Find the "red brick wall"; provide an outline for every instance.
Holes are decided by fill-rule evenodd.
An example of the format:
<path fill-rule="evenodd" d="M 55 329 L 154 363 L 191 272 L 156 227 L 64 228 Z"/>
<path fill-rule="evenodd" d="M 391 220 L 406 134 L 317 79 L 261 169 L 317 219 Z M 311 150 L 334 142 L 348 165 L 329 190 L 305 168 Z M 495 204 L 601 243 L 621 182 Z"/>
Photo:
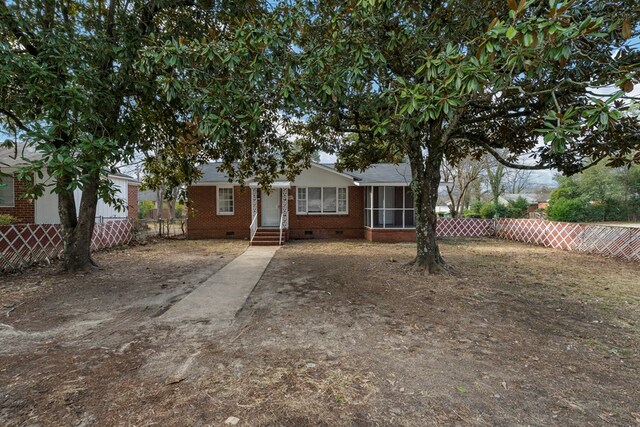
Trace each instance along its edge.
<path fill-rule="evenodd" d="M 35 210 L 33 202 L 22 198 L 24 192 L 26 187 L 26 182 L 18 180 L 14 178 L 14 207 L 4 208 L 6 207 L 0 207 L 0 214 L 8 214 L 17 218 L 19 223 L 35 223 Z"/>
<path fill-rule="evenodd" d="M 187 223 L 188 239 L 223 238 L 249 238 L 251 221 L 251 192 L 249 188 L 242 189 L 238 186 L 234 187 L 234 215 L 217 215 L 216 199 L 217 195 L 216 186 L 192 186 L 188 188 L 189 212 Z"/>
<path fill-rule="evenodd" d="M 364 226 L 364 188 L 352 186 L 348 187 L 349 195 L 348 204 L 349 202 L 348 214 L 344 215 L 320 215 L 316 214 L 300 215 L 296 215 L 296 186 L 289 190 L 289 237 L 293 239 L 342 238 L 363 238 Z"/>
<path fill-rule="evenodd" d="M 416 242 L 416 233 L 415 229 L 400 230 L 394 229 L 365 229 L 364 235 L 367 240 L 374 242 L 392 243 L 407 242 Z"/>
<path fill-rule="evenodd" d="M 193 186 L 188 189 L 189 204 L 188 235 L 189 239 L 220 238 L 249 238 L 251 219 L 251 192 L 249 188 L 241 190 L 239 186 L 234 187 L 235 215 L 216 215 L 216 198 L 217 194 L 215 186 Z M 325 238 L 363 238 L 364 225 L 364 189 L 359 187 L 349 187 L 349 213 L 345 215 L 296 215 L 295 186 L 289 192 L 289 237 L 294 239 Z M 233 235 L 226 234 L 233 231 Z"/>
<path fill-rule="evenodd" d="M 134 220 L 138 218 L 138 195 L 139 185 L 132 183 L 128 183 L 128 218 Z"/>

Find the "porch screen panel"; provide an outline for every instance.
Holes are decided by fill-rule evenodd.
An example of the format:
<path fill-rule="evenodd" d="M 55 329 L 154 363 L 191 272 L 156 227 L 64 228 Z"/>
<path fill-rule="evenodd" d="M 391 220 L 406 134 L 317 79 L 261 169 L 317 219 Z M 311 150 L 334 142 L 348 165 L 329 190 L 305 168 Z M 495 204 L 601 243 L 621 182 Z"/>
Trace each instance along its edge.
<path fill-rule="evenodd" d="M 404 227 L 407 228 L 414 228 L 415 226 L 415 216 L 414 209 L 406 209 L 404 212 Z"/>
<path fill-rule="evenodd" d="M 405 186 L 372 186 L 367 188 L 365 198 L 365 226 L 375 228 L 415 228 L 415 223 L 412 192 Z"/>
<path fill-rule="evenodd" d="M 404 187 L 393 187 L 394 208 L 392 214 L 392 220 L 390 223 L 392 227 L 397 228 L 403 228 L 404 197 Z"/>
<path fill-rule="evenodd" d="M 405 208 L 412 209 L 414 208 L 414 202 L 413 195 L 410 188 L 409 187 L 405 187 L 404 192 L 405 190 Z"/>
<path fill-rule="evenodd" d="M 367 186 L 365 190 L 365 225 L 366 227 L 370 227 L 372 226 L 371 222 L 372 210 L 372 187 L 368 186 Z"/>
<path fill-rule="evenodd" d="M 405 206 L 404 215 L 404 228 L 415 228 L 415 214 L 413 194 L 410 187 L 405 187 L 404 192 L 405 192 L 404 197 L 404 208 Z"/>

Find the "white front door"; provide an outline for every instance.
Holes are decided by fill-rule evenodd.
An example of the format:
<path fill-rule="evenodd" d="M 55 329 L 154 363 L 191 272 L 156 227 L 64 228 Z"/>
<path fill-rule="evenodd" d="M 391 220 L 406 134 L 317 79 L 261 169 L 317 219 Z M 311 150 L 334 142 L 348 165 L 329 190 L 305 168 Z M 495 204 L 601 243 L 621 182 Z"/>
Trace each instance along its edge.
<path fill-rule="evenodd" d="M 281 194 L 279 189 L 272 189 L 270 194 L 267 194 L 266 191 L 261 191 L 261 225 L 265 227 L 278 227 L 280 223 L 280 200 Z"/>

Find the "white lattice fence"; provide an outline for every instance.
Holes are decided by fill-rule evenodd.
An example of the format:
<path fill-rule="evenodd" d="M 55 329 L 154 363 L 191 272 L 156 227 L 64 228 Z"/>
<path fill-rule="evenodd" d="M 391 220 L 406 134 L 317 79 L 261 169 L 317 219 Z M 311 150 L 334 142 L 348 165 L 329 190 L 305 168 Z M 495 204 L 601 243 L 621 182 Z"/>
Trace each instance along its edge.
<path fill-rule="evenodd" d="M 129 243 L 133 236 L 133 223 L 129 220 L 126 219 L 122 220 L 114 220 L 96 224 L 94 228 L 91 247 L 92 251 L 95 251 L 120 245 Z"/>
<path fill-rule="evenodd" d="M 577 251 L 632 260 L 640 261 L 640 229 L 636 228 L 605 226 L 589 225 L 585 225 L 575 246 Z"/>
<path fill-rule="evenodd" d="M 20 224 L 18 225 L 8 225 L 0 226 L 0 272 L 14 271 L 37 263 L 46 262 L 59 258 L 63 249 L 61 226 L 57 224 Z M 133 224 L 128 220 L 115 220 L 95 225 L 92 241 L 92 250 L 99 250 L 128 243 L 132 240 Z"/>
<path fill-rule="evenodd" d="M 496 222 L 496 237 L 511 240 L 561 249 L 571 250 L 575 246 L 575 241 L 580 233 L 581 224 L 557 222 L 535 219 L 498 219 Z"/>
<path fill-rule="evenodd" d="M 554 248 L 620 258 L 631 260 L 640 261 L 640 229 L 635 228 L 556 222 L 541 220 L 519 219 L 498 219 L 496 223 L 496 237 Z"/>
<path fill-rule="evenodd" d="M 0 271 L 10 271 L 18 269 L 31 264 L 42 262 L 48 262 L 53 259 L 58 258 L 62 250 L 62 238 L 60 226 L 51 224 L 25 224 L 23 225 L 10 225 L 0 226 Z"/>
<path fill-rule="evenodd" d="M 438 237 L 485 237 L 493 235 L 493 220 L 487 219 L 465 218 L 440 218 L 437 222 L 436 232 Z"/>

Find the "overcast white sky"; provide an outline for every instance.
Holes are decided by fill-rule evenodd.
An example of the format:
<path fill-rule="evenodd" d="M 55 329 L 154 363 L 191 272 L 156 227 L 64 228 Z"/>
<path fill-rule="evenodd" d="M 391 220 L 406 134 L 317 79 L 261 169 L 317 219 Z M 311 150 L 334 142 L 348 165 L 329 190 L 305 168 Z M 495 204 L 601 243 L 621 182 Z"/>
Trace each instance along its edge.
<path fill-rule="evenodd" d="M 558 184 L 553 179 L 557 172 L 556 170 L 542 170 L 538 171 L 532 171 L 530 178 L 530 185 L 536 187 L 546 186 L 549 187 L 554 187 Z M 336 160 L 336 156 L 321 152 L 320 155 L 320 159 L 321 163 L 334 163 Z"/>

